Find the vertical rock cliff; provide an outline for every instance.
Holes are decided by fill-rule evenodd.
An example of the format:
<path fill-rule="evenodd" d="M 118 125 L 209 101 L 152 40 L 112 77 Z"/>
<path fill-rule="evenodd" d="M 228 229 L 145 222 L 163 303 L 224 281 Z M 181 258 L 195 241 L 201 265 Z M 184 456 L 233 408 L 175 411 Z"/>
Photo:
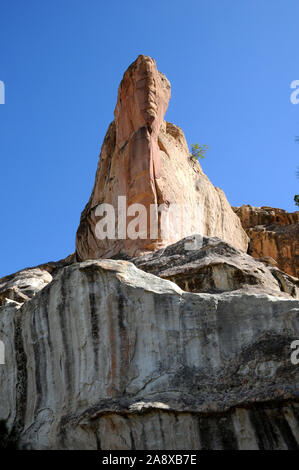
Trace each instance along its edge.
<path fill-rule="evenodd" d="M 122 255 L 133 256 L 157 250 L 194 233 L 210 236 L 217 236 L 243 250 L 247 250 L 248 240 L 238 218 L 232 210 L 224 194 L 219 188 L 215 188 L 203 172 L 198 162 L 193 162 L 190 158 L 188 147 L 182 129 L 163 120 L 170 97 L 170 85 L 166 77 L 158 71 L 154 60 L 149 57 L 141 55 L 126 71 L 119 88 L 114 121 L 109 127 L 102 148 L 92 195 L 82 214 L 76 240 L 77 260 L 95 259 Z M 95 226 L 100 219 L 97 215 L 97 208 L 104 208 L 104 204 L 111 204 L 116 210 L 115 227 L 132 204 L 141 204 L 146 208 L 147 220 L 146 228 L 143 238 L 133 239 L 127 233 L 128 226 L 135 213 L 130 213 L 123 231 L 114 239 L 100 239 Z M 179 210 L 175 208 L 174 220 L 170 222 L 167 230 L 163 230 L 161 213 L 158 209 L 158 205 L 162 205 L 166 213 L 169 208 L 175 205 L 181 209 L 182 217 L 178 219 Z M 150 236 L 150 213 L 157 228 L 157 236 Z M 118 211 L 119 196 L 127 198 L 124 204 Z"/>
<path fill-rule="evenodd" d="M 248 449 L 299 449 L 299 351 L 293 351 L 293 342 L 299 339 L 299 280 L 274 266 L 265 264 L 246 253 L 248 239 L 240 221 L 251 236 L 250 227 L 264 222 L 269 233 L 273 223 L 286 221 L 285 228 L 298 224 L 289 215 L 241 209 L 233 212 L 223 192 L 212 185 L 198 163 L 191 161 L 184 134 L 178 127 L 163 120 L 170 96 L 170 82 L 157 70 L 154 60 L 140 55 L 126 72 L 119 89 L 114 121 L 110 126 L 104 140 L 92 195 L 82 215 L 76 241 L 76 253 L 60 261 L 25 269 L 0 280 L 0 339 L 5 347 L 5 365 L 0 364 L 0 448 L 33 449 L 153 450 Z M 115 238 L 101 239 L 97 231 L 98 221 L 110 207 L 118 208 L 120 197 L 122 205 L 112 224 L 122 228 Z M 146 228 L 142 238 L 128 237 L 133 215 L 130 209 L 135 203 L 146 209 Z M 168 231 L 163 230 L 160 206 L 169 211 L 174 204 L 186 208 L 190 224 L 174 220 Z M 276 243 L 279 263 L 286 272 L 297 268 L 296 260 L 291 264 L 293 244 Z M 158 230 L 153 238 L 149 229 L 151 218 L 156 222 Z M 126 210 L 129 216 L 123 225 Z M 253 251 L 254 256 L 266 253 Z"/>

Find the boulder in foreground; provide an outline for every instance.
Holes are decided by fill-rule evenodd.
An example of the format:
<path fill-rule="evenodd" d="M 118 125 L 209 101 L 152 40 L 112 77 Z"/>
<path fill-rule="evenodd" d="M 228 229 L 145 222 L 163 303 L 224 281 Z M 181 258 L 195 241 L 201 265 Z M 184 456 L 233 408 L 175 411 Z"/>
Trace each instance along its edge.
<path fill-rule="evenodd" d="M 299 301 L 259 293 L 227 292 L 220 294 L 199 294 L 183 292 L 176 284 L 139 270 L 131 262 L 104 260 L 79 263 L 64 267 L 52 282 L 21 306 L 10 304 L 0 308 L 0 328 L 10 360 L 0 368 L 0 420 L 5 422 L 7 433 L 2 440 L 6 445 L 26 449 L 243 449 L 298 448 L 298 366 L 292 365 L 290 343 L 299 336 Z"/>

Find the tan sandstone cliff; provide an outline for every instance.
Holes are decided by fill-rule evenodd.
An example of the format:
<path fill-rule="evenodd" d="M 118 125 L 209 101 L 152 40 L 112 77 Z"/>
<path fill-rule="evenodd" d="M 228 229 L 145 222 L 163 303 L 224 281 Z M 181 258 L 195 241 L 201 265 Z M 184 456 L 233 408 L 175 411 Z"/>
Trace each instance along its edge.
<path fill-rule="evenodd" d="M 126 73 L 120 87 L 114 122 L 110 126 L 103 145 L 93 193 L 82 215 L 77 237 L 77 255 L 78 259 L 138 254 L 129 260 L 105 259 L 76 262 L 76 255 L 23 270 L 0 279 L 0 340 L 4 345 L 5 363 L 0 364 L 0 449 L 128 450 L 299 449 L 298 364 L 292 360 L 293 343 L 299 338 L 299 280 L 272 266 L 267 266 L 247 254 L 247 236 L 221 190 L 214 188 L 197 163 L 191 162 L 184 135 L 178 127 L 163 121 L 171 89 L 166 78 L 158 72 L 152 59 L 141 55 Z M 127 207 L 136 202 L 147 207 L 163 203 L 169 208 L 174 203 L 186 205 L 190 212 L 191 228 L 180 222 L 165 234 L 160 230 L 156 239 L 149 238 L 147 230 L 143 239 L 100 240 L 97 236 L 97 208 L 103 209 L 107 203 L 117 204 L 118 196 L 127 197 Z M 259 211 L 240 209 L 245 228 L 261 223 L 272 224 L 274 216 L 286 221 L 281 227 L 299 226 L 297 221 L 282 213 L 263 214 Z"/>
<path fill-rule="evenodd" d="M 78 260 L 113 257 L 117 255 L 135 256 L 140 254 L 157 250 L 194 233 L 199 233 L 206 236 L 217 236 L 239 249 L 247 251 L 248 239 L 240 223 L 239 218 L 235 215 L 222 190 L 213 186 L 197 162 L 191 160 L 184 134 L 180 128 L 163 120 L 170 97 L 170 85 L 166 77 L 157 70 L 155 60 L 141 54 L 125 73 L 119 88 L 114 120 L 109 127 L 103 143 L 92 195 L 82 214 L 76 238 L 76 250 Z M 147 210 L 146 226 L 143 237 L 136 239 L 124 231 L 115 234 L 115 239 L 100 239 L 96 228 L 100 218 L 97 211 L 103 209 L 102 216 L 106 215 L 103 204 L 110 204 L 117 210 L 119 202 L 119 196 L 126 197 L 126 201 L 116 214 L 115 226 L 122 222 L 125 212 L 132 210 L 125 223 L 125 229 L 134 226 L 135 210 L 131 205 L 142 204 Z M 157 227 L 156 237 L 150 234 L 150 229 L 153 225 Z M 170 214 L 165 230 L 164 215 Z M 175 204 L 180 208 L 171 212 Z M 160 213 L 163 206 L 163 217 Z"/>
<path fill-rule="evenodd" d="M 234 209 L 240 220 L 250 239 L 248 253 L 255 258 L 261 258 L 270 263 L 274 261 L 278 268 L 293 276 L 299 277 L 299 210 L 293 213 L 289 213 L 282 209 L 267 207 L 253 207 L 249 205 L 244 205 Z"/>

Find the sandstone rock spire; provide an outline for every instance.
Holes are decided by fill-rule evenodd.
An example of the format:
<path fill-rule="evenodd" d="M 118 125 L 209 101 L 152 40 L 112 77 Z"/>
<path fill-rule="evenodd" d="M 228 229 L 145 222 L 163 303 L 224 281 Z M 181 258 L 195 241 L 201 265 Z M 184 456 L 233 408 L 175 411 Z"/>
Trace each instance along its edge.
<path fill-rule="evenodd" d="M 248 240 L 239 220 L 232 210 L 223 192 L 212 185 L 202 170 L 199 164 L 190 160 L 188 147 L 183 133 L 180 128 L 163 120 L 170 97 L 170 84 L 166 77 L 158 71 L 154 60 L 147 56 L 141 55 L 130 66 L 124 75 L 119 88 L 114 120 L 109 127 L 103 143 L 93 191 L 90 199 L 82 214 L 76 238 L 76 250 L 78 260 L 127 256 L 133 256 L 157 250 L 194 233 L 210 236 L 217 236 L 246 251 Z M 96 226 L 100 219 L 97 209 L 102 206 L 104 215 L 104 204 L 111 204 L 116 210 L 115 228 L 123 222 L 125 229 L 120 232 L 116 230 L 115 238 L 99 239 Z M 146 210 L 146 227 L 141 238 L 132 239 L 126 230 L 136 214 L 128 209 L 134 204 L 141 204 Z M 161 204 L 166 214 L 169 207 L 176 205 L 181 208 L 180 218 L 176 220 L 177 215 L 170 221 L 169 231 L 162 230 Z M 158 229 L 154 237 L 149 233 L 154 223 Z M 119 207 L 119 197 L 127 200 Z M 125 214 L 129 215 L 124 223 Z M 187 216 L 188 224 L 183 220 Z"/>

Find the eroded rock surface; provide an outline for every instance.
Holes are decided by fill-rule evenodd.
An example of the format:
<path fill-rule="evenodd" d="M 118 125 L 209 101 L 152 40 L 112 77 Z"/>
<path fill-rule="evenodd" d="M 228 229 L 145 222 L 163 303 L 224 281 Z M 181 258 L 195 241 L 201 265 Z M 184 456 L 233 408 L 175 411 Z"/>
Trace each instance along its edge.
<path fill-rule="evenodd" d="M 290 362 L 290 343 L 298 338 L 299 316 L 299 301 L 258 293 L 229 292 L 218 294 L 199 294 L 183 292 L 176 284 L 139 270 L 131 262 L 103 260 L 72 264 L 62 269 L 53 280 L 24 305 L 7 305 L 0 308 L 0 331 L 5 343 L 8 360 L 0 369 L 0 420 L 4 420 L 10 434 L 8 439 L 22 449 L 120 449 L 283 448 L 295 448 L 298 444 L 298 367 Z"/>
<path fill-rule="evenodd" d="M 239 218 L 233 212 L 223 192 L 219 188 L 215 188 L 203 172 L 198 162 L 193 162 L 190 158 L 188 147 L 182 129 L 163 120 L 170 97 L 170 85 L 166 77 L 158 71 L 154 60 L 146 56 L 139 56 L 126 72 L 119 88 L 114 121 L 109 127 L 103 143 L 92 195 L 82 214 L 76 238 L 76 250 L 78 260 L 109 258 L 122 255 L 135 256 L 147 252 L 155 251 L 194 233 L 200 233 L 207 236 L 218 236 L 238 248 L 247 251 L 248 239 L 241 226 Z M 96 224 L 100 221 L 100 215 L 96 210 L 103 209 L 105 204 L 110 204 L 115 208 L 116 214 L 115 227 L 122 223 L 124 215 L 135 204 L 142 204 L 147 211 L 146 222 L 143 238 L 135 239 L 128 235 L 130 224 L 134 225 L 135 211 L 130 213 L 123 225 L 125 229 L 118 232 L 115 239 L 100 239 Z M 178 209 L 170 220 L 170 226 L 163 231 L 163 220 L 157 206 L 162 206 L 167 214 L 174 205 L 179 206 L 183 215 L 177 220 Z M 157 226 L 157 233 L 149 234 L 152 226 Z M 119 206 L 119 197 L 126 197 L 124 204 Z"/>
<path fill-rule="evenodd" d="M 94 430 L 96 431 L 97 439 L 103 449 L 111 449 L 113 445 L 119 450 L 141 449 L 184 450 L 196 449 L 203 450 L 249 450 L 298 449 L 298 426 L 299 408 L 297 403 L 292 403 L 253 404 L 250 408 L 236 407 L 224 413 L 215 413 L 207 414 L 184 412 L 179 413 L 171 410 L 166 410 L 154 404 L 142 412 L 137 413 L 128 410 L 126 414 L 112 412 L 100 414 L 94 421 Z"/>
<path fill-rule="evenodd" d="M 293 213 L 289 213 L 282 209 L 265 206 L 259 207 L 255 207 L 248 205 L 243 205 L 240 207 L 233 207 L 234 210 L 240 218 L 243 226 L 246 229 L 261 225 L 291 225 L 299 223 L 299 210 Z"/>
<path fill-rule="evenodd" d="M 38 268 L 30 268 L 0 279 L 0 305 L 4 305 L 8 299 L 19 303 L 23 303 L 31 298 L 39 291 L 45 287 L 48 283 L 52 281 L 52 277 L 48 271 Z"/>
<path fill-rule="evenodd" d="M 290 276 L 276 268 L 268 267 L 240 250 L 238 250 L 231 245 L 215 237 L 211 238 L 194 235 L 184 239 L 159 251 L 135 258 L 131 260 L 138 268 L 174 282 L 182 289 L 189 292 L 217 292 L 232 291 L 241 289 L 271 293 L 275 295 L 285 293 L 294 297 L 298 297 L 299 291 L 299 280 Z"/>
<path fill-rule="evenodd" d="M 34 267 L 27 268 L 10 275 L 4 277 L 0 279 L 0 306 L 4 305 L 9 301 L 13 301 L 21 304 L 30 299 L 38 292 L 53 280 L 53 279 L 62 268 L 75 262 L 77 260 L 74 253 L 64 259 L 54 262 L 50 262 Z"/>
<path fill-rule="evenodd" d="M 275 259 L 278 268 L 295 277 L 299 277 L 299 210 L 293 213 L 289 213 L 283 210 L 269 207 L 254 207 L 247 205 L 234 208 L 235 212 L 239 216 L 243 226 L 247 233 L 250 239 L 248 253 L 257 258 L 265 259 L 266 263 L 268 258 Z"/>

